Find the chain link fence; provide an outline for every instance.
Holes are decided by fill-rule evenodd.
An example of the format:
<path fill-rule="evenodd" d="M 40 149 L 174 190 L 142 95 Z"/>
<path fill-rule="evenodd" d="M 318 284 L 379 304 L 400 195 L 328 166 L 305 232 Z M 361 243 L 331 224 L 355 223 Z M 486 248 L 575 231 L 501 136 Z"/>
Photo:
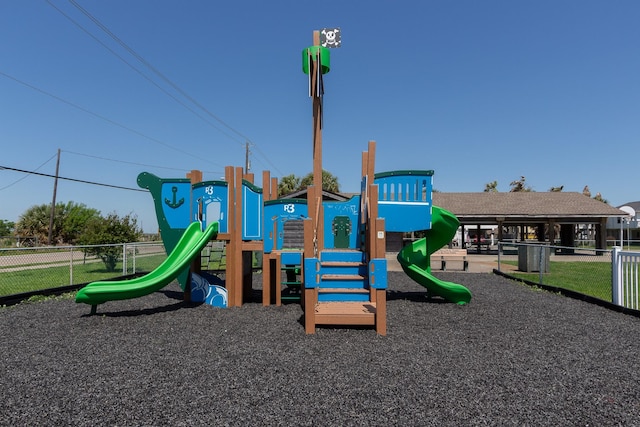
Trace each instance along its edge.
<path fill-rule="evenodd" d="M 139 242 L 114 245 L 45 247 L 0 248 L 0 298 L 51 289 L 76 287 L 93 281 L 110 279 L 136 274 L 144 274 L 153 270 L 167 258 L 162 242 Z M 577 293 L 608 302 L 614 301 L 612 280 L 613 274 L 612 251 L 583 247 L 567 247 L 533 243 L 498 242 L 498 271 L 509 276 L 532 283 Z M 202 269 L 212 271 L 224 271 L 226 267 L 226 250 L 224 242 L 214 241 L 208 244 L 201 253 Z M 261 265 L 260 257 L 254 256 L 254 268 Z M 111 266 L 105 259 L 105 254 L 111 254 Z"/>
<path fill-rule="evenodd" d="M 88 283 L 94 281 L 150 272 L 167 258 L 162 242 L 145 242 L 110 245 L 0 248 L 0 297 L 56 288 L 61 288 Z"/>
<path fill-rule="evenodd" d="M 498 271 L 508 275 L 532 283 L 567 290 L 609 302 L 613 302 L 612 287 L 612 251 L 585 247 L 569 247 L 532 243 L 516 243 L 498 242 Z"/>

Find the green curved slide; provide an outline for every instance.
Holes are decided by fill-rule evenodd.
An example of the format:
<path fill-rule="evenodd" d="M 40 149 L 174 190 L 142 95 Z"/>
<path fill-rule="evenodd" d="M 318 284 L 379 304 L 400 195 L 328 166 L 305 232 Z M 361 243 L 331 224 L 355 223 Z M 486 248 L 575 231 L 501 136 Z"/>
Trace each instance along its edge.
<path fill-rule="evenodd" d="M 431 274 L 430 259 L 431 254 L 451 241 L 459 225 L 459 221 L 453 213 L 436 206 L 432 206 L 432 228 L 426 232 L 426 237 L 406 245 L 399 253 L 397 258 L 406 274 L 428 290 L 429 294 L 440 296 L 451 302 L 458 304 L 465 304 L 471 301 L 471 292 L 465 287 L 456 283 L 440 280 Z"/>
<path fill-rule="evenodd" d="M 193 222 L 188 227 L 169 256 L 154 270 L 144 276 L 129 280 L 115 281 L 100 281 L 90 283 L 78 291 L 76 298 L 76 303 L 84 303 L 92 305 L 92 313 L 95 313 L 96 305 L 109 301 L 135 298 L 147 295 L 161 289 L 175 279 L 190 263 L 198 255 L 207 243 L 217 235 L 218 223 L 214 222 L 208 225 L 205 231 L 201 231 L 201 223 Z"/>

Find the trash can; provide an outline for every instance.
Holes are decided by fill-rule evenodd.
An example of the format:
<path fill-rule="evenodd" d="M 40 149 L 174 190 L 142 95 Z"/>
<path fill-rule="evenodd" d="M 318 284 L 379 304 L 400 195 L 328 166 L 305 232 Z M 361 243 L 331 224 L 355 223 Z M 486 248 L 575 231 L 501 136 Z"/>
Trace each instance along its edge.
<path fill-rule="evenodd" d="M 523 272 L 539 272 L 548 273 L 549 269 L 550 247 L 547 245 L 521 245 L 518 249 L 518 269 Z"/>

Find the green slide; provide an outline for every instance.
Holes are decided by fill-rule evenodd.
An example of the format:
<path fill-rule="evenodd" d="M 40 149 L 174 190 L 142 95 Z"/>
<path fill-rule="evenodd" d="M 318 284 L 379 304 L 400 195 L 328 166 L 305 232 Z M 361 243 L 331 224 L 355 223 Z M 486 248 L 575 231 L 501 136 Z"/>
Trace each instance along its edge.
<path fill-rule="evenodd" d="M 459 284 L 438 279 L 431 274 L 430 255 L 451 241 L 459 225 L 459 221 L 454 214 L 436 206 L 432 206 L 432 228 L 426 232 L 426 237 L 418 240 L 405 246 L 399 253 L 397 258 L 406 274 L 428 290 L 429 294 L 440 296 L 451 302 L 459 304 L 467 304 L 471 299 L 471 293 L 467 288 Z"/>
<path fill-rule="evenodd" d="M 210 223 L 203 233 L 200 222 L 193 222 L 188 227 L 171 253 L 159 267 L 144 276 L 129 280 L 115 281 L 100 281 L 90 283 L 78 291 L 76 298 L 76 303 L 84 303 L 92 305 L 92 313 L 95 313 L 96 305 L 109 301 L 135 298 L 150 294 L 161 289 L 175 279 L 184 269 L 189 267 L 190 262 L 197 256 L 208 242 L 217 235 L 218 227 L 218 222 Z"/>

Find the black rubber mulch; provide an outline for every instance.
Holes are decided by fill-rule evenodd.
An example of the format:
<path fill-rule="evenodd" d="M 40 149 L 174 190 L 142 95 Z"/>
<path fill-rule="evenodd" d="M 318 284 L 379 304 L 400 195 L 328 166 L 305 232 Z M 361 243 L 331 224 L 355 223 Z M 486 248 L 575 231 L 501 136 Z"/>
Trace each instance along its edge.
<path fill-rule="evenodd" d="M 0 379 L 0 425 L 295 425 L 299 426 L 338 425 L 640 425 L 640 319 L 555 294 L 538 291 L 491 274 L 439 273 L 440 277 L 467 285 L 473 293 L 472 304 L 461 306 L 425 298 L 425 290 L 397 271 L 389 274 L 388 311 L 388 336 L 379 338 L 372 329 L 318 328 L 316 335 L 305 335 L 300 307 L 295 304 L 278 307 L 249 303 L 234 309 L 215 309 L 207 305 L 189 306 L 181 303 L 177 285 L 136 300 L 110 302 L 99 307 L 97 316 L 88 317 L 89 307 L 66 299 L 0 309 L 2 375 Z"/>

